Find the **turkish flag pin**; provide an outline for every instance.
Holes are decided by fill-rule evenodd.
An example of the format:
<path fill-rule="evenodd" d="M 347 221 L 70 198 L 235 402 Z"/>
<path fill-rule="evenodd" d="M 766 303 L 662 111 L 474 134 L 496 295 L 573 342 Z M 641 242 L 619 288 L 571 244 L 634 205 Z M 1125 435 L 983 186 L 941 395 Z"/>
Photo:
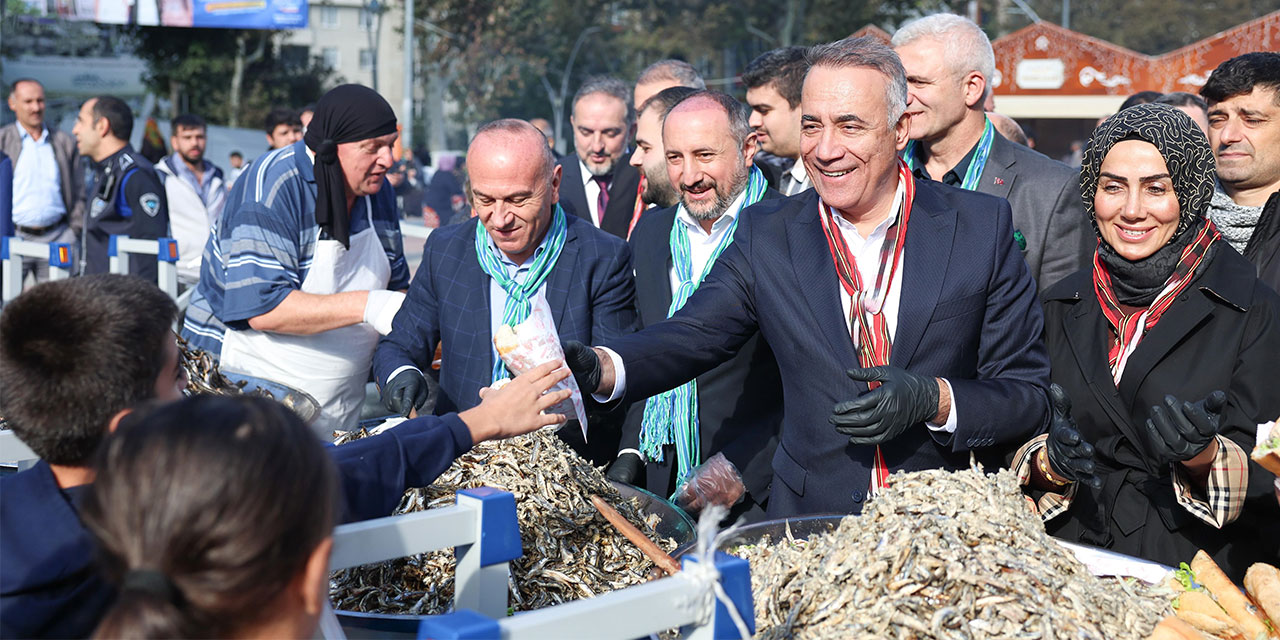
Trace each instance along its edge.
<path fill-rule="evenodd" d="M 995 177 L 993 182 L 997 185 L 1001 185 L 1005 184 L 1003 179 L 999 177 Z"/>

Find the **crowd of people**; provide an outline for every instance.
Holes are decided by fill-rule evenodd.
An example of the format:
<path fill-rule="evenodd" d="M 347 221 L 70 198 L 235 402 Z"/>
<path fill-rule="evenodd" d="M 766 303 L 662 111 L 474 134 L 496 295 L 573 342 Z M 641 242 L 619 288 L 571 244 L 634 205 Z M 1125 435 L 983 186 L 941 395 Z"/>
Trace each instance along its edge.
<path fill-rule="evenodd" d="M 1280 412 L 1280 389 L 1266 371 L 1280 350 L 1280 53 L 1250 52 L 1220 64 L 1197 95 L 1138 96 L 1095 128 L 1074 168 L 1026 147 L 1016 123 L 991 112 L 994 58 L 988 37 L 970 20 L 942 13 L 905 24 L 887 44 L 870 37 L 768 51 L 745 68 L 746 103 L 707 88 L 692 66 L 672 59 L 653 64 L 633 82 L 591 77 L 571 100 L 574 152 L 557 158 L 546 123 L 504 118 L 481 126 L 471 139 L 457 190 L 412 275 L 405 257 L 395 182 L 397 123 L 392 107 L 372 89 L 344 84 L 323 95 L 296 126 L 287 117 L 267 131 L 281 143 L 228 179 L 201 158 L 204 122 L 191 116 L 173 120 L 172 154 L 153 168 L 126 145 L 133 119 L 121 101 L 105 96 L 85 102 L 74 132 L 79 151 L 96 162 L 96 195 L 77 228 L 76 186 L 59 180 L 75 162 L 67 136 L 29 125 L 19 107 L 37 82 L 16 83 L 10 99 L 20 123 L 0 130 L 0 150 L 15 146 L 13 210 L 19 233 L 48 241 L 83 234 L 87 259 L 101 256 L 104 235 L 205 218 L 200 260 L 180 264 L 195 290 L 180 335 L 230 369 L 302 388 L 322 405 L 312 434 L 355 428 L 370 376 L 388 411 L 411 419 L 378 436 L 323 450 L 296 418 L 264 400 L 180 397 L 185 382 L 172 332 L 178 309 L 152 285 L 134 276 L 93 275 L 35 286 L 0 315 L 0 408 L 16 434 L 42 458 L 34 468 L 0 479 L 0 636 L 9 637 L 244 635 L 304 635 L 316 627 L 333 523 L 390 514 L 405 487 L 426 485 L 473 444 L 577 419 L 542 413 L 569 393 L 547 391 L 571 374 L 587 400 L 587 425 L 560 428 L 561 438 L 616 480 L 646 487 L 695 512 L 713 502 L 748 520 L 859 511 L 900 470 L 1010 467 L 1053 535 L 1174 566 L 1203 548 L 1235 579 L 1253 562 L 1280 559 L 1280 482 L 1247 455 Z M 493 336 L 542 310 L 553 319 L 565 357 L 510 379 Z"/>

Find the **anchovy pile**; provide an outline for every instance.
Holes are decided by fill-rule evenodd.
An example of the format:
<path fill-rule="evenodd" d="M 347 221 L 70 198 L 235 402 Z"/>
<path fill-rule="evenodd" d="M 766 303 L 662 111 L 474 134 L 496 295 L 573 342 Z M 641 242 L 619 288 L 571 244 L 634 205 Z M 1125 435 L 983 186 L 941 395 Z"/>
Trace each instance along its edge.
<path fill-rule="evenodd" d="M 867 505 L 861 517 L 845 517 L 836 530 L 801 541 L 785 540 L 738 547 L 731 551 L 750 560 L 758 637 L 767 639 L 904 638 L 1053 638 L 1138 639 L 1146 637 L 1162 617 L 1170 613 L 1168 595 L 1137 581 L 1097 578 L 1046 533 L 1038 516 L 1031 511 L 1012 473 L 1004 470 L 990 477 L 979 469 L 959 472 L 933 471 L 894 474 L 887 489 Z"/>
<path fill-rule="evenodd" d="M 588 500 L 591 494 L 599 495 L 669 553 L 677 542 L 656 536 L 657 515 L 642 516 L 636 500 L 624 500 L 602 474 L 563 443 L 550 429 L 507 440 L 480 444 L 459 459 L 429 487 L 407 491 L 396 513 L 406 513 L 453 504 L 456 490 L 488 486 L 514 493 L 524 555 L 511 563 L 510 600 L 515 611 L 534 610 L 619 589 L 646 581 L 653 563 L 609 524 Z M 430 615 L 451 611 L 454 597 L 454 551 L 449 549 L 333 573 L 329 591 L 335 609 L 361 612 Z"/>
<path fill-rule="evenodd" d="M 177 337 L 180 356 L 180 364 L 187 373 L 188 381 L 186 391 L 188 395 L 208 394 L 225 395 L 238 395 L 245 393 L 270 398 L 275 398 L 270 392 L 259 387 L 247 392 L 243 388 L 247 381 L 233 382 L 220 372 L 218 364 L 210 354 L 200 349 L 192 349 L 181 336 Z"/>

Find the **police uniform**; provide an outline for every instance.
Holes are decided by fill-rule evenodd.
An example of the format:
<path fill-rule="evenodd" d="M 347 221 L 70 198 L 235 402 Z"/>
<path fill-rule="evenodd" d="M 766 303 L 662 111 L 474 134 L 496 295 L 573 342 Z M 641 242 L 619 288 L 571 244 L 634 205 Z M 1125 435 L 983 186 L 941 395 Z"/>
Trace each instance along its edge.
<path fill-rule="evenodd" d="M 169 220 L 166 193 L 160 177 L 152 164 L 132 149 L 130 144 L 95 166 L 94 188 L 84 232 L 85 255 L 84 274 L 105 273 L 109 267 L 109 244 L 111 235 L 125 235 L 135 239 L 156 239 L 168 236 Z M 130 255 L 129 273 L 154 282 L 157 278 L 157 261 L 153 255 Z"/>

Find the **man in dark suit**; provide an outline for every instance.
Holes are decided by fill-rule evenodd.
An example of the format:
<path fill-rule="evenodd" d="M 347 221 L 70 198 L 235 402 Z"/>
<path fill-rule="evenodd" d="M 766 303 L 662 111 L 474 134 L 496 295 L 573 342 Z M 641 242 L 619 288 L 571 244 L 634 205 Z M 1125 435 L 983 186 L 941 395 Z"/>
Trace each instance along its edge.
<path fill-rule="evenodd" d="M 588 79 L 574 96 L 571 120 L 576 154 L 561 157 L 562 180 L 560 192 L 561 202 L 565 210 L 620 238 L 625 238 L 629 229 L 640 180 L 640 172 L 624 160 L 627 142 L 634 133 L 635 114 L 630 87 L 616 78 L 594 77 Z"/>
<path fill-rule="evenodd" d="M 1013 235 L 1041 291 L 1086 265 L 1097 243 L 1083 213 L 1077 170 L 1000 136 L 985 116 L 984 105 L 994 73 L 994 57 L 989 40 L 979 27 L 964 17 L 948 14 L 935 14 L 904 25 L 893 37 L 893 45 L 906 70 L 909 83 L 908 113 L 911 117 L 910 139 L 904 158 L 917 176 L 1009 199 L 1014 223 Z"/>
<path fill-rule="evenodd" d="M 605 402 L 646 397 L 686 381 L 731 358 L 758 331 L 773 350 L 784 382 L 784 415 L 768 509 L 770 517 L 826 512 L 859 513 L 868 494 L 884 485 L 890 471 L 967 467 L 971 450 L 1007 448 L 1048 426 L 1048 363 L 1041 338 L 1043 318 L 1034 283 L 1014 243 L 1007 201 L 914 178 L 896 155 L 907 143 L 906 75 L 894 51 L 872 38 L 853 38 L 813 48 L 803 91 L 802 156 L 816 191 L 749 207 L 735 237 L 686 306 L 669 319 L 595 349 L 566 342 L 566 359 L 581 384 Z"/>
<path fill-rule="evenodd" d="M 514 324 L 508 306 L 522 302 L 548 305 L 560 336 L 573 340 L 610 341 L 635 330 L 634 285 L 630 252 L 625 242 L 600 231 L 557 206 L 562 175 L 540 131 L 521 120 L 500 120 L 481 127 L 467 151 L 472 205 L 478 216 L 467 222 L 438 229 L 427 241 L 422 264 L 393 323 L 391 333 L 380 341 L 374 356 L 374 372 L 387 408 L 405 415 L 426 403 L 429 385 L 422 372 L 429 370 L 438 343 L 442 348 L 436 414 L 465 410 L 479 404 L 479 391 L 499 379 L 493 335 L 502 324 Z M 572 425 L 559 432 L 575 449 L 603 463 L 617 452 L 621 416 L 589 416 L 591 446 L 584 445 L 580 429 Z"/>
<path fill-rule="evenodd" d="M 635 260 L 638 308 L 643 326 L 657 324 L 679 308 L 690 289 L 694 291 L 721 251 L 732 243 L 741 210 L 763 200 L 783 197 L 765 185 L 764 175 L 752 163 L 758 149 L 746 106 L 721 92 L 694 92 L 660 113 L 668 179 L 680 191 L 679 205 L 648 212 L 637 225 L 630 240 Z M 609 472 L 610 478 L 632 483 L 644 463 L 643 486 L 664 497 L 677 490 L 698 464 L 722 467 L 743 478 L 747 492 L 734 511 L 762 516 L 772 472 L 770 465 L 782 416 L 781 383 L 773 353 L 757 332 L 733 358 L 697 378 L 686 394 L 670 392 L 631 405 L 623 431 L 623 448 Z M 683 507 L 699 497 L 694 489 L 677 494 Z M 697 410 L 673 410 L 678 401 Z"/>

